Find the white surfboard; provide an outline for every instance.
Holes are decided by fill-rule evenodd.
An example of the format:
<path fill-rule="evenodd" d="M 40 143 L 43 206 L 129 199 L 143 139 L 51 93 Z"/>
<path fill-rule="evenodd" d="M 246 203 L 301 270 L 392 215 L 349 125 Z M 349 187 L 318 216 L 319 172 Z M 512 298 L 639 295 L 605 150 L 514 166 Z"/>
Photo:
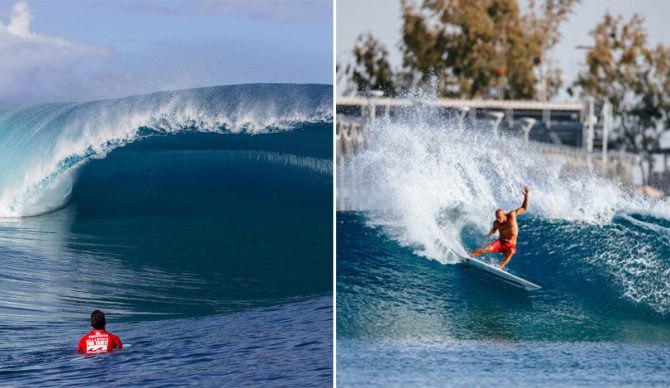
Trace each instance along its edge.
<path fill-rule="evenodd" d="M 530 291 L 541 289 L 541 286 L 514 275 L 495 266 L 486 263 L 480 260 L 473 258 L 460 256 L 464 261 L 466 263 L 493 276 L 514 286 L 520 288 Z"/>

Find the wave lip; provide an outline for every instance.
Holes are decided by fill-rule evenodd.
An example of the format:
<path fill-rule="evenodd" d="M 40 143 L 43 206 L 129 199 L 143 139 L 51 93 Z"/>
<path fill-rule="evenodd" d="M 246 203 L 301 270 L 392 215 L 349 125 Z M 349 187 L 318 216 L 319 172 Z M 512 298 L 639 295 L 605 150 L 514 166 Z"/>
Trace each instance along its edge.
<path fill-rule="evenodd" d="M 332 121 L 332 86 L 312 84 L 247 84 L 162 92 L 110 100 L 75 103 L 30 104 L 0 103 L 0 150 L 4 154 L 0 159 L 0 179 L 4 184 L 0 191 L 0 217 L 16 217 L 42 214 L 60 207 L 67 201 L 77 167 L 94 158 L 103 158 L 112 150 L 146 137 L 185 132 L 205 132 L 225 134 L 261 134 L 292 130 L 306 124 Z"/>

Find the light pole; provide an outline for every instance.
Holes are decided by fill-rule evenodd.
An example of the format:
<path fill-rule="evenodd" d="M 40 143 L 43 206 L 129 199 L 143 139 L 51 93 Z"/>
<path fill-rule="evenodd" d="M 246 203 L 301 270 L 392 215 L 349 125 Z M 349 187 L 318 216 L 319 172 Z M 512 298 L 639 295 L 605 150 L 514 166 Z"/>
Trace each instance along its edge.
<path fill-rule="evenodd" d="M 536 121 L 536 120 L 532 118 L 525 117 L 521 119 L 522 126 L 521 129 L 523 133 L 525 143 L 529 142 L 529 133 L 534 125 Z"/>
<path fill-rule="evenodd" d="M 607 162 L 608 140 L 608 135 L 611 128 L 612 122 L 612 108 L 610 102 L 606 100 L 603 106 L 603 113 L 602 111 L 603 118 L 603 125 L 602 148 L 602 162 L 604 171 L 607 167 Z"/>
<path fill-rule="evenodd" d="M 492 111 L 494 112 L 488 112 L 488 116 L 492 118 L 491 122 L 494 136 L 498 138 L 499 126 L 502 121 L 504 117 L 504 113 L 502 112 Z"/>
<path fill-rule="evenodd" d="M 384 93 L 383 91 L 378 90 L 374 90 L 370 92 L 371 97 L 372 95 L 371 101 L 370 122 L 370 123 L 374 123 L 374 122 L 376 118 L 376 106 L 379 98 L 383 97 Z"/>

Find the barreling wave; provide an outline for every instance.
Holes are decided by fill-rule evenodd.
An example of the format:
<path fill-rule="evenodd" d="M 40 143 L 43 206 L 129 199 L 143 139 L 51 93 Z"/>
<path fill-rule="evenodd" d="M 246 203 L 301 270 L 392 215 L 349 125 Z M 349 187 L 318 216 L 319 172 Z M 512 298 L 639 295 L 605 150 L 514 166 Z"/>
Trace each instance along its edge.
<path fill-rule="evenodd" d="M 453 120 L 437 119 L 429 112 L 418 109 L 412 114 L 391 120 L 380 120 L 366 129 L 366 145 L 357 153 L 338 161 L 338 195 L 343 194 L 348 207 L 365 211 L 368 225 L 380 228 L 400 245 L 411 248 L 415 254 L 453 265 L 461 260 L 454 253 L 463 254 L 484 242 L 495 208 L 514 209 L 522 203 L 521 187 L 528 185 L 531 189 L 529 217 L 544 226 L 535 242 L 552 241 L 550 245 L 532 252 L 535 269 L 545 260 L 569 261 L 573 266 L 586 266 L 610 275 L 619 295 L 663 313 L 670 312 L 667 276 L 670 271 L 668 239 L 659 237 L 666 233 L 670 207 L 667 201 L 647 199 L 613 181 L 588 172 L 566 174 L 559 164 L 553 164 L 518 139 L 492 136 L 489 128 L 466 127 Z M 520 244 L 533 230 L 524 229 L 523 220 Z"/>
<path fill-rule="evenodd" d="M 245 135 L 257 135 L 292 131 L 310 124 L 332 122 L 332 86 L 303 84 L 252 84 L 244 85 L 222 86 L 148 94 L 111 100 L 77 103 L 24 104 L 0 103 L 0 179 L 3 183 L 0 189 L 0 217 L 17 217 L 43 214 L 63 206 L 71 194 L 78 168 L 90 160 L 104 158 L 115 149 L 140 140 L 158 136 L 185 133 L 207 133 Z M 303 163 L 321 170 L 325 167 L 313 161 L 282 156 L 284 163 Z M 267 157 L 279 160 L 277 155 Z"/>

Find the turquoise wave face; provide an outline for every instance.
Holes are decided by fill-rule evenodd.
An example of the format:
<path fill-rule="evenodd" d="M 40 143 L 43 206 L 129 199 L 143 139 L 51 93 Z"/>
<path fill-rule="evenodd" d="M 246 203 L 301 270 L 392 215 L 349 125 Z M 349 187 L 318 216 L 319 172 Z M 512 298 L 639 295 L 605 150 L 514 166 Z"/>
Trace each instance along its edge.
<path fill-rule="evenodd" d="M 338 215 L 337 336 L 344 339 L 403 342 L 448 342 L 468 340 L 503 341 L 556 341 L 669 342 L 670 338 L 667 291 L 667 270 L 670 266 L 670 249 L 666 232 L 634 224 L 639 222 L 665 229 L 668 221 L 640 215 L 622 216 L 605 226 L 546 220 L 526 215 L 519 217 L 520 231 L 518 250 L 508 267 L 509 271 L 543 285 L 541 290 L 529 293 L 509 286 L 479 271 L 459 265 L 446 265 L 420 257 L 391 239 L 380 229 L 367 227 L 365 214 L 340 211 Z M 480 235 L 465 230 L 463 236 L 466 246 L 473 248 L 485 242 Z M 633 268 L 622 264 L 630 258 L 638 258 L 641 262 Z M 642 261 L 643 257 L 655 257 L 659 260 L 647 267 Z M 489 260 L 501 260 L 500 255 L 490 255 Z"/>
<path fill-rule="evenodd" d="M 4 220 L 1 240 L 7 274 L 16 280 L 1 291 L 18 309 L 6 307 L 0 310 L 17 324 L 26 319 L 65 320 L 92 306 L 123 313 L 124 319 L 147 318 L 154 316 L 195 316 L 227 312 L 330 293 L 332 277 L 332 162 L 329 156 L 332 125 L 317 124 L 286 132 L 258 135 L 189 133 L 148 138 L 111 152 L 106 158 L 91 161 L 78 170 L 68 202 L 57 211 L 42 216 Z"/>
<path fill-rule="evenodd" d="M 518 250 L 507 270 L 543 285 L 541 290 L 530 292 L 511 287 L 484 273 L 458 264 L 446 264 L 417 255 L 412 247 L 403 247 L 380 227 L 370 227 L 367 214 L 359 212 L 337 212 L 337 365 L 338 383 L 348 386 L 373 385 L 444 385 L 560 386 L 566 383 L 588 386 L 636 384 L 644 386 L 663 385 L 666 379 L 666 366 L 670 356 L 670 318 L 668 314 L 667 283 L 670 252 L 666 219 L 637 214 L 616 216 L 611 223 L 604 225 L 548 220 L 531 215 L 519 216 L 520 232 Z M 486 242 L 475 226 L 462 231 L 464 247 L 473 248 Z M 487 260 L 500 261 L 501 255 L 490 255 Z"/>

